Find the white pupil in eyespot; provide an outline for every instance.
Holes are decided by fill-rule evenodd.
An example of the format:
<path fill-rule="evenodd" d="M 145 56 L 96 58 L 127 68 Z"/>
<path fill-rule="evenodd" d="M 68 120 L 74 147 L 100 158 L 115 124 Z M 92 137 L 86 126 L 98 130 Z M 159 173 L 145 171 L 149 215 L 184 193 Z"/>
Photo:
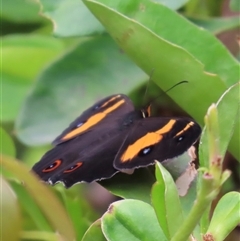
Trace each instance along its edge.
<path fill-rule="evenodd" d="M 183 137 L 181 135 L 178 139 L 178 141 L 182 141 L 183 139 Z"/>
<path fill-rule="evenodd" d="M 75 166 L 71 166 L 68 170 L 72 170 L 78 165 L 73 165 Z"/>
<path fill-rule="evenodd" d="M 149 153 L 151 149 L 152 148 L 145 148 L 143 151 L 144 156 L 145 155 Z"/>
<path fill-rule="evenodd" d="M 83 123 L 80 123 L 76 126 L 79 127 L 83 125 Z"/>

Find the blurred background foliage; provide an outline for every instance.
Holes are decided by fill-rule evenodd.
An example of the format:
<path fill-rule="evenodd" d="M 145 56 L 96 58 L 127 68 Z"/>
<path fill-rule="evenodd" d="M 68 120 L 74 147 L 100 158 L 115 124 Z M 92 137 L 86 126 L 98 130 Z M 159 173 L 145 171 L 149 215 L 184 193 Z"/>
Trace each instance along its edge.
<path fill-rule="evenodd" d="M 138 108 L 156 96 L 163 92 L 150 81 L 149 87 L 145 96 L 146 84 L 149 77 L 135 64 L 124 53 L 107 34 L 104 28 L 80 0 L 58 1 L 41 0 L 37 2 L 32 0 L 2 0 L 1 15 L 1 119 L 1 152 L 22 161 L 30 168 L 50 147 L 50 142 L 73 120 L 85 109 L 97 100 L 110 94 L 119 93 L 129 94 Z M 186 0 L 184 1 L 169 1 L 170 7 L 178 12 L 193 23 L 206 29 L 218 38 L 228 49 L 236 59 L 240 59 L 239 47 L 237 39 L 239 32 L 239 0 L 215 0 Z M 81 229 L 76 227 L 78 240 L 80 240 L 85 231 L 93 221 L 100 217 L 107 207 L 116 197 L 111 196 L 101 185 L 93 184 L 75 186 L 69 190 L 65 190 L 59 185 L 53 188 L 70 213 L 74 224 L 81 223 Z M 22 230 L 50 230 L 40 211 L 18 182 L 13 180 L 9 182 L 11 187 L 20 198 L 21 215 L 23 221 Z M 154 103 L 158 115 L 185 115 L 186 113 L 168 97 L 163 94 Z M 224 187 L 223 192 L 238 189 L 239 175 L 238 162 L 228 153 L 224 167 L 233 170 L 233 175 Z M 39 223 L 33 216 L 38 215 Z M 227 240 L 236 240 L 233 236 Z M 6 182 L 5 187 L 10 188 Z"/>

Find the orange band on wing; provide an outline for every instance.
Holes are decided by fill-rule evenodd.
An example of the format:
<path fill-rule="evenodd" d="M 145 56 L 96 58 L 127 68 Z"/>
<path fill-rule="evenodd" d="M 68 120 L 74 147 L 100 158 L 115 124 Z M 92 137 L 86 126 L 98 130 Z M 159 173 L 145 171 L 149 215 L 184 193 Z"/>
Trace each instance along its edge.
<path fill-rule="evenodd" d="M 101 108 L 107 105 L 107 104 L 120 97 L 120 95 L 115 96 L 113 97 L 102 105 L 101 104 Z"/>
<path fill-rule="evenodd" d="M 72 138 L 77 135 L 78 135 L 87 130 L 98 123 L 103 119 L 105 118 L 108 113 L 110 113 L 116 109 L 125 102 L 125 100 L 121 100 L 112 106 L 108 108 L 104 111 L 100 113 L 98 113 L 90 117 L 84 124 L 70 132 L 63 137 L 62 140 L 67 140 Z"/>
<path fill-rule="evenodd" d="M 118 101 L 117 103 L 110 107 L 106 109 L 103 113 L 107 114 L 115 110 L 116 109 L 126 101 L 122 99 L 123 100 Z"/>
<path fill-rule="evenodd" d="M 146 135 L 139 139 L 127 148 L 127 149 L 121 157 L 121 162 L 125 162 L 130 160 L 134 158 L 139 152 L 139 151 L 148 146 L 154 145 L 155 144 L 161 141 L 162 137 L 162 135 L 158 135 L 157 133 L 150 132 L 152 133 L 147 133 Z"/>
<path fill-rule="evenodd" d="M 193 126 L 194 125 L 194 121 L 193 123 L 192 121 L 188 123 L 184 128 L 185 129 L 183 129 L 175 135 L 175 137 L 181 135 L 183 133 L 187 131 L 185 130 L 187 130 Z"/>
<path fill-rule="evenodd" d="M 148 133 L 133 143 L 134 144 L 129 145 L 127 149 L 123 154 L 120 159 L 122 163 L 129 161 L 139 154 L 139 152 L 143 149 L 149 146 L 154 145 L 158 143 L 162 140 L 163 136 L 164 133 L 169 132 L 172 128 L 176 121 L 174 120 L 170 120 L 165 126 L 158 130 L 157 131 Z"/>

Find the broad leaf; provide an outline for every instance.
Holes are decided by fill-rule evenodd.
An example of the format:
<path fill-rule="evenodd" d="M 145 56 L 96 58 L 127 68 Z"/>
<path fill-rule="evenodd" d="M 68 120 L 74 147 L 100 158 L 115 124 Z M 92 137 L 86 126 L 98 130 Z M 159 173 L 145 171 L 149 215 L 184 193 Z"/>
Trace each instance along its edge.
<path fill-rule="evenodd" d="M 167 241 L 168 239 L 164 236 L 163 232 L 158 224 L 157 218 L 152 207 L 148 204 L 144 202 L 136 200 L 132 200 L 128 199 L 130 200 L 125 200 L 116 202 L 111 204 L 107 212 L 103 215 L 102 220 L 102 229 L 105 236 L 108 240 L 122 240 L 141 241 L 145 240 L 158 241 Z"/>

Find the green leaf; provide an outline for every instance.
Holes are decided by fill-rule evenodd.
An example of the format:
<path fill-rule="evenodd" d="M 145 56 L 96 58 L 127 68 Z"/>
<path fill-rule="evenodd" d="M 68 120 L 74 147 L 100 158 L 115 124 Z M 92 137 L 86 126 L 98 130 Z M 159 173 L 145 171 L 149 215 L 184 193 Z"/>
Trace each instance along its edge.
<path fill-rule="evenodd" d="M 149 241 L 147 240 L 156 241 L 166 241 L 168 240 L 164 235 L 161 229 L 158 224 L 157 218 L 152 207 L 148 204 L 144 202 L 135 200 L 123 200 L 111 204 L 107 212 L 103 215 L 102 220 L 102 229 L 105 236 L 108 240 L 114 240 L 118 241 L 122 240 L 141 241 Z"/>
<path fill-rule="evenodd" d="M 193 206 L 195 202 L 197 193 L 197 171 L 196 171 L 194 163 L 195 159 L 195 148 L 191 147 L 188 151 L 183 154 L 182 155 L 172 159 L 169 159 L 161 163 L 166 170 L 170 173 L 175 182 L 176 187 L 177 187 L 179 198 L 181 203 L 181 207 L 184 217 L 187 217 Z M 199 226 L 198 226 L 194 229 L 193 233 L 194 237 L 200 240 L 199 230 Z"/>
<path fill-rule="evenodd" d="M 153 185 L 152 192 L 152 202 L 160 225 L 166 237 L 170 239 L 179 228 L 183 221 L 183 212 L 181 206 L 177 189 L 175 184 L 171 176 L 158 161 L 156 164 L 156 174 L 157 182 Z"/>
<path fill-rule="evenodd" d="M 135 199 L 143 201 L 150 204 L 151 202 L 150 193 L 151 195 L 151 190 L 152 186 L 155 181 L 154 175 L 153 174 L 149 168 L 139 168 L 141 169 L 136 169 L 132 175 L 131 175 L 120 173 L 117 174 L 110 179 L 99 182 L 99 184 L 100 184 L 112 193 L 117 196 L 127 199 Z"/>
<path fill-rule="evenodd" d="M 1 208 L 1 240 L 18 241 L 20 236 L 22 221 L 19 205 L 17 198 L 14 192 L 8 183 L 4 180 L 2 176 L 0 174 L 1 194 L 0 204 Z"/>
<path fill-rule="evenodd" d="M 74 0 L 63 1 L 59 1 L 39 0 L 42 7 L 42 15 L 50 18 L 53 23 L 54 29 L 54 34 L 58 36 L 64 37 L 77 36 L 83 36 L 102 33 L 106 31 L 101 24 L 85 6 L 82 1 Z M 183 6 L 188 0 L 175 1 L 175 0 L 168 1 L 158 0 L 172 9 L 177 9 Z M 128 6 L 130 8 L 129 3 Z"/>
<path fill-rule="evenodd" d="M 15 157 L 16 153 L 15 146 L 13 141 L 9 135 L 4 129 L 0 127 L 0 143 L 1 151 L 0 149 L 1 154 L 2 154 L 10 156 Z"/>
<path fill-rule="evenodd" d="M 39 71 L 47 62 L 51 60 L 63 49 L 63 45 L 61 41 L 50 37 L 46 37 L 38 35 L 10 35 L 2 38 L 2 44 L 1 53 L 3 61 L 1 66 L 2 76 L 1 80 L 2 88 L 2 103 L 0 109 L 1 114 L 2 112 L 1 119 L 3 121 L 11 121 L 15 119 L 22 103 L 33 82 L 34 78 Z M 32 60 L 34 55 L 34 61 Z"/>
<path fill-rule="evenodd" d="M 2 0 L 1 3 L 1 19 L 18 23 L 37 23 L 42 21 L 43 19 L 38 13 L 40 8 L 36 1 L 29 0 L 31 1 L 13 0 Z"/>
<path fill-rule="evenodd" d="M 232 141 L 236 141 L 236 143 L 232 143 L 232 152 L 236 154 L 236 158 L 238 158 L 238 153 L 239 145 L 238 147 L 239 132 L 233 134 L 239 126 L 240 121 L 238 117 L 240 104 L 239 99 L 239 89 L 240 83 L 237 83 L 228 89 L 221 97 L 217 103 L 218 116 L 219 124 L 219 133 L 220 137 L 218 141 L 219 141 L 219 150 L 222 157 L 224 156 L 228 146 L 231 139 L 232 138 Z M 206 130 L 204 129 L 201 136 L 199 152 L 201 166 L 205 167 L 209 167 L 209 156 L 208 141 Z M 235 130 L 233 129 L 236 125 Z M 233 135 L 233 139 L 232 136 Z"/>
<path fill-rule="evenodd" d="M 174 69 L 169 75 L 176 75 L 175 71 L 179 68 L 185 73 L 185 77 L 179 76 L 178 81 L 193 79 L 198 76 L 194 73 L 193 64 L 200 72 L 205 71 L 207 75 L 212 74 L 217 74 L 228 88 L 239 80 L 239 63 L 230 53 L 222 43 L 210 33 L 194 25 L 177 13 L 158 3 L 146 0 L 118 0 L 114 1 L 108 0 L 96 0 L 98 1 L 85 0 L 84 2 L 106 28 L 110 34 L 131 58 L 149 74 L 153 68 L 157 72 L 169 72 Z M 198 82 L 202 85 L 207 84 L 205 78 L 199 78 Z M 167 75 L 160 75 L 156 74 L 158 80 L 160 76 L 164 81 Z M 171 52 L 168 46 L 169 44 L 174 46 Z M 166 65 L 170 65 L 169 69 L 163 70 Z M 163 47 L 161 43 L 163 40 L 167 41 Z M 179 51 L 178 46 L 186 51 Z M 188 56 L 188 54 L 192 55 L 193 59 Z M 148 46 L 148 48 L 143 48 L 143 46 Z M 224 67 L 221 65 L 224 61 Z"/>
<path fill-rule="evenodd" d="M 101 219 L 99 219 L 95 221 L 89 228 L 86 232 L 82 239 L 82 241 L 106 241 L 106 239 L 103 234 L 101 228 Z"/>
<path fill-rule="evenodd" d="M 64 37 L 77 36 L 82 36 L 101 33 L 105 31 L 103 27 L 85 6 L 82 1 L 77 0 L 59 1 L 40 0 L 40 4 L 42 5 L 42 14 L 48 18 L 50 18 L 53 23 L 54 29 L 54 34 L 58 36 Z"/>
<path fill-rule="evenodd" d="M 116 92 L 125 93 L 130 90 L 145 79 L 146 75 L 137 67 L 119 50 L 111 39 L 107 36 L 100 36 L 85 41 L 81 41 L 78 45 L 44 70 L 22 108 L 16 124 L 16 133 L 20 140 L 29 145 L 38 145 L 51 142 L 64 129 L 83 111 L 99 99 Z"/>
<path fill-rule="evenodd" d="M 16 194 L 18 198 L 22 208 L 29 216 L 31 219 L 31 223 L 33 223 L 35 228 L 36 226 L 38 230 L 49 231 L 49 232 L 54 230 L 52 228 L 51 226 L 44 215 L 43 214 L 40 208 L 35 201 L 31 195 L 22 184 L 18 183 L 15 181 L 11 181 L 11 186 Z"/>
<path fill-rule="evenodd" d="M 221 164 L 222 164 L 223 158 L 224 155 L 220 155 L 219 146 L 219 141 L 220 137 L 219 132 L 219 121 L 217 108 L 215 104 L 212 104 L 209 108 L 205 117 L 205 123 L 207 135 L 208 148 L 209 160 L 209 164 L 210 170 L 212 166 L 213 168 L 215 162 L 217 162 L 220 158 L 221 162 L 218 161 L 217 167 L 218 171 L 222 172 L 220 163 Z"/>
<path fill-rule="evenodd" d="M 184 215 L 187 216 L 196 198 L 196 177 L 197 175 L 195 167 L 193 163 L 190 162 L 193 162 L 195 158 L 191 157 L 193 150 L 195 154 L 195 148 L 190 148 L 189 150 L 180 156 L 177 157 L 169 160 L 167 160 L 161 163 L 166 170 L 170 173 L 174 180 L 176 184 Z"/>
<path fill-rule="evenodd" d="M 240 194 L 237 192 L 230 192 L 226 194 L 219 200 L 219 201 L 215 209 L 207 232 L 205 235 L 211 235 L 213 239 L 213 240 L 218 241 L 224 240 L 227 236 L 240 222 L 240 215 L 239 211 L 240 201 Z"/>
<path fill-rule="evenodd" d="M 46 185 L 42 183 L 31 173 L 29 171 L 24 165 L 12 158 L 2 156 L 0 161 L 1 161 L 3 169 L 4 169 L 14 174 L 14 176 L 23 182 L 26 189 L 34 199 L 41 209 L 49 221 L 52 227 L 56 230 L 63 240 L 71 241 L 75 240 L 75 236 L 73 228 L 71 221 L 68 216 L 61 204 L 55 196 Z"/>

